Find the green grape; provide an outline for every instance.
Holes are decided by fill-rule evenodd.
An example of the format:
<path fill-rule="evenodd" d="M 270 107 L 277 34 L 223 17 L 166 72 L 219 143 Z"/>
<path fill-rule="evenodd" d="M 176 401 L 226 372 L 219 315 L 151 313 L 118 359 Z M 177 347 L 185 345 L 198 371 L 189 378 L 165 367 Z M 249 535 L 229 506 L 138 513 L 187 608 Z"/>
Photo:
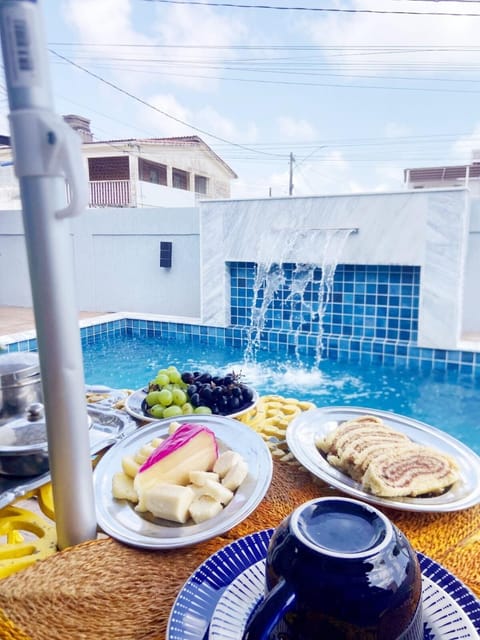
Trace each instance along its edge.
<path fill-rule="evenodd" d="M 169 384 L 170 380 L 169 375 L 164 373 L 158 373 L 154 381 L 154 383 L 161 387 L 164 387 Z"/>
<path fill-rule="evenodd" d="M 204 406 L 199 406 L 194 409 L 194 414 L 196 414 L 207 415 L 212 414 L 212 410 L 208 407 Z"/>
<path fill-rule="evenodd" d="M 164 409 L 163 405 L 159 404 L 156 404 L 150 408 L 149 413 L 154 417 L 159 419 L 164 417 Z"/>
<path fill-rule="evenodd" d="M 171 382 L 177 384 L 182 382 L 180 373 L 177 371 L 173 371 L 169 373 L 169 378 Z"/>
<path fill-rule="evenodd" d="M 187 396 L 185 392 L 180 388 L 175 388 L 172 392 L 172 403 L 181 407 L 187 402 Z"/>
<path fill-rule="evenodd" d="M 145 400 L 148 406 L 151 407 L 160 403 L 160 396 L 159 398 L 160 391 L 151 391 L 146 395 Z"/>
<path fill-rule="evenodd" d="M 170 418 L 182 415 L 182 408 L 177 405 L 172 405 L 170 406 L 165 408 L 163 412 L 163 417 L 166 418 Z"/>
<path fill-rule="evenodd" d="M 159 394 L 158 399 L 159 397 L 160 404 L 161 404 L 165 407 L 171 406 L 172 402 L 172 393 L 169 389 L 163 388 L 162 390 L 158 392 Z"/>
<path fill-rule="evenodd" d="M 181 407 L 182 409 L 182 414 L 185 415 L 193 414 L 194 412 L 194 408 L 192 404 L 188 402 L 187 402 Z"/>

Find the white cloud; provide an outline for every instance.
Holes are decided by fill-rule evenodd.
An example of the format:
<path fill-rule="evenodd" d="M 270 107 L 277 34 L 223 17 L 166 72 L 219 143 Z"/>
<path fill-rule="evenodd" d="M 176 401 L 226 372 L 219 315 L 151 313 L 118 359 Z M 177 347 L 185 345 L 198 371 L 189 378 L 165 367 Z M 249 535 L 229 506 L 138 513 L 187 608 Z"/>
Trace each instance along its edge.
<path fill-rule="evenodd" d="M 303 119 L 299 119 L 288 116 L 278 116 L 276 119 L 278 129 L 278 133 L 280 138 L 298 141 L 306 141 L 314 139 L 318 136 L 314 126 L 305 120 Z"/>
<path fill-rule="evenodd" d="M 81 41 L 91 44 L 96 43 L 102 44 L 111 43 L 134 44 L 150 44 L 150 39 L 135 29 L 133 25 L 133 6 L 131 0 L 81 0 L 67 0 L 64 5 L 64 12 L 66 20 L 77 31 Z"/>
<path fill-rule="evenodd" d="M 480 152 L 480 122 L 474 128 L 471 134 L 459 138 L 452 146 L 452 155 L 454 159 L 453 161 L 464 164 L 472 162 L 472 153 L 475 151 Z"/>
<path fill-rule="evenodd" d="M 315 44 L 325 47 L 325 56 L 336 68 L 352 75 L 377 75 L 396 72 L 400 75 L 425 76 L 444 72 L 451 65 L 464 63 L 471 64 L 478 55 L 467 48 L 478 46 L 478 20 L 467 17 L 353 13 L 323 14 L 317 19 L 303 19 L 298 22 Z M 406 0 L 397 0 L 390 9 L 397 11 L 431 12 L 436 10 L 445 12 L 451 10 L 457 13 L 466 13 L 472 10 L 468 3 L 451 5 L 420 1 L 413 3 Z M 340 8 L 367 9 L 386 9 L 384 3 L 372 2 L 365 4 L 365 0 L 353 0 L 349 2 L 341 1 L 337 3 Z M 445 51 L 449 46 L 457 50 Z"/>
<path fill-rule="evenodd" d="M 252 123 L 248 124 L 241 130 L 235 122 L 223 116 L 211 106 L 207 105 L 194 111 L 179 101 L 175 95 L 169 93 L 150 97 L 148 102 L 154 106 L 158 111 L 151 109 L 142 109 L 142 114 L 139 119 L 144 127 L 151 131 L 151 136 L 160 137 L 198 135 L 208 144 L 215 144 L 215 138 L 209 139 L 208 135 L 202 132 L 208 132 L 223 139 L 234 142 L 238 140 L 243 146 L 254 142 L 258 134 L 256 125 Z M 199 130 L 192 128 L 189 124 L 195 125 Z M 161 112 L 170 116 L 164 115 Z"/>
<path fill-rule="evenodd" d="M 211 86 L 216 86 L 217 80 L 209 80 L 205 77 L 213 77 L 221 75 L 223 66 L 235 56 L 230 47 L 240 40 L 244 42 L 247 34 L 246 30 L 240 20 L 229 17 L 233 14 L 218 13 L 209 7 L 181 6 L 177 5 L 168 7 L 162 6 L 161 17 L 156 24 L 155 29 L 158 41 L 165 45 L 173 46 L 186 45 L 187 49 L 174 48 L 172 52 L 164 54 L 166 58 L 170 58 L 172 62 L 172 69 L 178 73 L 169 77 L 175 84 L 205 89 L 206 85 Z"/>
<path fill-rule="evenodd" d="M 158 111 L 151 109 L 143 109 L 141 118 L 146 129 L 152 130 L 152 136 L 157 137 L 187 136 L 196 133 L 182 122 L 191 122 L 193 117 L 188 108 L 178 102 L 175 96 L 171 94 L 164 94 L 150 97 L 149 101 Z M 163 115 L 162 112 L 171 116 Z"/>

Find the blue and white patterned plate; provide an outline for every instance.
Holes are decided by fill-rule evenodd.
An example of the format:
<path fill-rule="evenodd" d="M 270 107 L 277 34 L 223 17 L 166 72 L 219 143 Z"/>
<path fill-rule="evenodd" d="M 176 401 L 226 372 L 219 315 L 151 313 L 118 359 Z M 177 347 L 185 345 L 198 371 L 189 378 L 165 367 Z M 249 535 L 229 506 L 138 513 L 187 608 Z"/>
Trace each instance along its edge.
<path fill-rule="evenodd" d="M 241 638 L 243 626 L 261 594 L 263 582 L 258 593 L 259 575 L 263 581 L 263 563 L 273 529 L 269 529 L 252 534 L 238 540 L 221 549 L 205 561 L 189 578 L 177 597 L 170 614 L 167 632 L 167 640 L 237 640 Z M 423 580 L 423 601 L 426 622 L 424 640 L 474 640 L 480 636 L 480 603 L 466 586 L 439 564 L 418 552 Z"/>

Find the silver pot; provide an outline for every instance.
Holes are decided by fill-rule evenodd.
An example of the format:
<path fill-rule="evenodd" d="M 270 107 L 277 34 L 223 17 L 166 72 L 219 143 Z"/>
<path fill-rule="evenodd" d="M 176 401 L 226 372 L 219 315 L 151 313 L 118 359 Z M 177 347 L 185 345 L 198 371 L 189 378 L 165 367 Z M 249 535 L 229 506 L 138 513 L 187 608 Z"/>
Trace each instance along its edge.
<path fill-rule="evenodd" d="M 43 402 L 43 393 L 42 389 L 38 354 L 31 352 L 14 352 L 0 355 L 0 425 L 13 417 L 22 415 L 32 403 Z"/>

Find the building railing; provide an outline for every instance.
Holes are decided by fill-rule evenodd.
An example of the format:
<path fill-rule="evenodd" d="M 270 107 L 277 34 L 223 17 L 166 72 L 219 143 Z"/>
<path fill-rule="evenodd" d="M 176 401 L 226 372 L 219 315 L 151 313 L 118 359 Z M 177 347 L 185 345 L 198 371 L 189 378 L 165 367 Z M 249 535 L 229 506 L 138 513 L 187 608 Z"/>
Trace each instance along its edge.
<path fill-rule="evenodd" d="M 130 207 L 135 206 L 130 180 L 107 180 L 103 181 L 89 181 L 89 207 Z"/>

